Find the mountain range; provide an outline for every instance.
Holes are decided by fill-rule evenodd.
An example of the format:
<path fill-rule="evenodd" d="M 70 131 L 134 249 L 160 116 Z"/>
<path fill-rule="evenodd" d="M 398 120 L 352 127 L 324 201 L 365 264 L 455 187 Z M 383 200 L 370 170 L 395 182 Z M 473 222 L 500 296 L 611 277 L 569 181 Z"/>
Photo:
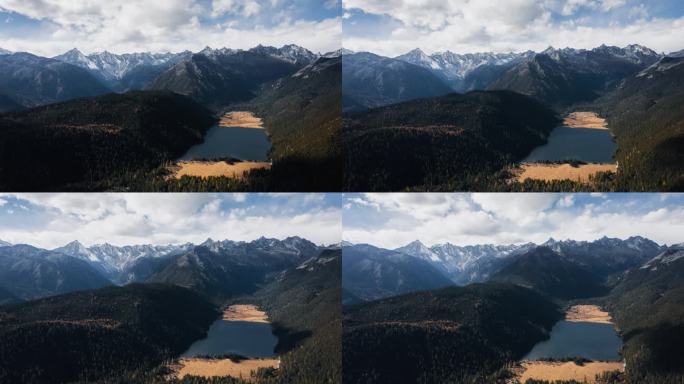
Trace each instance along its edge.
<path fill-rule="evenodd" d="M 550 47 L 542 52 L 500 53 L 483 52 L 479 53 L 459 54 L 448 51 L 428 55 L 418 48 L 394 58 L 383 57 L 366 52 L 356 53 L 348 51 L 344 55 L 345 64 L 349 63 L 345 70 L 345 85 L 343 89 L 346 111 L 377 107 L 417 98 L 445 95 L 444 85 L 452 92 L 466 92 L 476 90 L 511 90 L 534 97 L 552 106 L 561 108 L 578 102 L 591 101 L 617 87 L 621 80 L 637 73 L 665 56 L 645 47 L 633 44 L 622 48 L 604 45 L 590 50 L 569 48 L 557 49 Z M 400 62 L 411 64 L 402 66 Z"/>
<path fill-rule="evenodd" d="M 605 285 L 625 271 L 641 266 L 668 248 L 642 237 L 636 236 L 624 240 L 606 237 L 593 241 L 556 240 L 551 239 L 541 244 L 484 245 L 458 246 L 448 243 L 427 247 L 418 240 L 393 250 L 379 248 L 364 244 L 343 246 L 343 253 L 351 256 L 343 264 L 343 287 L 355 298 L 365 301 L 409 292 L 433 289 L 451 284 L 460 285 L 490 281 L 511 282 L 528 287 L 534 287 L 543 293 L 558 297 L 561 291 L 569 295 L 595 295 L 605 289 Z M 561 285 L 551 285 L 550 281 L 562 281 Z"/>
<path fill-rule="evenodd" d="M 86 55 L 76 48 L 57 56 L 50 58 L 42 57 L 23 52 L 15 53 L 0 49 L 0 93 L 2 102 L 0 111 L 16 110 L 22 107 L 31 107 L 83 97 L 97 96 L 110 92 L 121 92 L 146 89 L 166 89 L 173 90 L 180 80 L 155 80 L 166 72 L 177 73 L 188 70 L 189 66 L 180 64 L 200 56 L 212 62 L 231 60 L 227 58 L 253 55 L 252 61 L 242 58 L 232 61 L 237 67 L 227 72 L 234 76 L 247 76 L 248 88 L 258 87 L 244 71 L 255 65 L 262 65 L 255 58 L 266 58 L 298 68 L 308 65 L 321 56 L 296 45 L 286 45 L 280 48 L 259 45 L 249 50 L 238 50 L 226 48 L 214 49 L 208 47 L 194 54 L 188 51 L 176 53 L 155 53 L 145 52 L 116 54 L 105 51 Z M 224 72 L 221 76 L 226 76 L 226 68 L 222 67 L 214 71 Z M 261 82 L 269 79 L 264 77 L 262 69 Z M 274 72 L 271 76 L 277 78 L 278 73 Z M 223 84 L 235 86 L 235 82 Z M 201 71 L 197 71 L 191 76 L 198 75 Z M 190 93 L 186 88 L 182 94 Z M 177 64 L 182 67 L 173 69 Z"/>
<path fill-rule="evenodd" d="M 327 250 L 299 237 L 291 237 L 282 240 L 262 238 L 250 242 L 216 241 L 209 239 L 201 244 L 116 246 L 109 244 L 100 244 L 87 247 L 76 241 L 52 250 L 39 249 L 28 245 L 7 245 L 0 247 L 0 288 L 5 294 L 7 301 L 28 300 L 69 292 L 96 288 L 114 284 L 121 285 L 140 282 L 173 284 L 192 289 L 209 299 L 219 302 L 230 296 L 254 292 L 266 279 L 268 274 L 297 266 Z"/>
<path fill-rule="evenodd" d="M 201 244 L 121 246 L 105 244 L 87 247 L 75 241 L 54 251 L 42 250 L 26 245 L 7 245 L 0 248 L 0 340 L 0 378 L 11 381 L 48 382 L 83 382 L 118 381 L 146 383 L 168 381 L 168 361 L 176 359 L 194 342 L 207 336 L 208 329 L 221 313 L 219 309 L 233 303 L 252 303 L 267 311 L 273 334 L 279 339 L 275 350 L 281 361 L 278 369 L 268 373 L 268 378 L 277 382 L 341 382 L 341 326 L 340 297 L 341 253 L 339 246 L 318 246 L 297 236 L 280 240 L 263 237 L 250 242 L 209 239 Z M 98 272 L 106 265 L 122 272 L 121 277 L 142 262 L 154 265 L 148 278 L 121 286 L 111 285 L 97 289 L 72 284 L 94 274 L 106 281 Z M 43 285 L 43 264 L 50 264 L 54 259 L 69 260 L 61 266 L 61 283 L 70 287 L 59 292 L 40 291 L 23 302 L 5 290 L 18 286 Z M 13 273 L 20 283 L 5 278 Z M 241 383 L 248 381 L 229 378 L 230 382 Z M 30 259 L 26 257 L 29 251 L 38 255 Z M 29 262 L 40 265 L 23 268 Z M 57 250 L 74 254 L 69 257 Z"/>
<path fill-rule="evenodd" d="M 206 48 L 198 53 L 159 54 L 143 53 L 117 55 L 106 52 L 84 55 L 76 49 L 51 59 L 24 53 L 9 53 L 0 57 L 0 161 L 13 166 L 0 167 L 0 190 L 133 190 L 196 191 L 219 190 L 331 191 L 341 189 L 341 148 L 339 141 L 341 126 L 340 90 L 342 82 L 340 52 L 317 54 L 296 45 L 287 45 L 279 48 L 260 46 L 247 50 Z M 169 176 L 176 161 L 194 145 L 202 143 L 206 133 L 227 109 L 250 110 L 262 119 L 271 145 L 271 169 L 253 170 L 246 178 L 218 177 L 207 180 L 201 177 L 185 177 L 181 180 Z"/>
<path fill-rule="evenodd" d="M 350 191 L 390 191 L 413 190 L 422 191 L 487 190 L 486 182 L 496 175 L 503 174 L 509 165 L 523 159 L 536 147 L 543 144 L 550 133 L 559 123 L 556 112 L 531 97 L 510 91 L 475 91 L 464 94 L 452 93 L 445 96 L 419 99 L 358 112 L 346 114 L 343 122 L 342 143 L 345 163 L 344 172 L 344 189 Z"/>
<path fill-rule="evenodd" d="M 435 53 L 427 56 L 421 49 L 417 48 L 405 54 L 396 57 L 396 59 L 420 66 L 429 70 L 445 81 L 454 91 L 461 92 L 486 88 L 487 84 L 496 77 L 517 64 L 532 57 L 536 54 L 530 51 L 519 53 L 492 53 L 488 52 L 478 53 L 459 54 L 449 51 Z"/>
<path fill-rule="evenodd" d="M 445 288 L 415 287 L 416 292 L 396 292 L 390 297 L 364 302 L 352 275 L 343 278 L 343 289 L 358 300 L 346 302 L 344 307 L 343 368 L 352 382 L 380 383 L 407 380 L 413 382 L 495 383 L 508 381 L 515 373 L 520 361 L 533 345 L 548 338 L 552 325 L 563 318 L 562 313 L 570 306 L 583 302 L 598 305 L 609 312 L 624 344 L 620 351 L 625 361 L 625 371 L 607 382 L 624 383 L 676 383 L 684 377 L 684 360 L 678 352 L 684 337 L 684 245 L 661 246 L 643 237 L 635 236 L 623 240 L 605 237 L 594 241 L 550 240 L 538 246 L 533 244 L 498 246 L 487 245 L 459 247 L 448 244 L 428 247 L 417 241 L 395 250 L 384 250 L 362 244 L 343 243 L 343 256 L 351 252 L 355 259 L 370 260 L 379 265 L 378 254 L 387 255 L 384 265 L 393 266 L 393 254 L 401 251 L 418 261 L 444 267 L 434 269 L 435 279 L 441 279 L 451 265 L 459 266 L 480 260 L 487 266 L 490 259 L 504 260 L 491 270 L 483 282 Z M 375 284 L 381 284 L 382 277 L 366 271 L 365 276 L 378 280 Z M 404 280 L 411 280 L 410 271 L 405 271 Z M 354 274 L 354 269 L 343 269 L 343 273 Z"/>

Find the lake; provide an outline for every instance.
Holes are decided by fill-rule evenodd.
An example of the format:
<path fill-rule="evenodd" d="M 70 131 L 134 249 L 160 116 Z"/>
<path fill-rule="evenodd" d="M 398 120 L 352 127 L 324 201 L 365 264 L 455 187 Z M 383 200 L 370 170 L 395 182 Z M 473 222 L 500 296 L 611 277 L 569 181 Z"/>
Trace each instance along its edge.
<path fill-rule="evenodd" d="M 267 161 L 271 143 L 264 129 L 233 127 L 225 127 L 217 125 L 209 129 L 204 138 L 204 142 L 193 146 L 178 160 L 194 160 L 226 158 L 233 158 L 246 161 Z"/>
<path fill-rule="evenodd" d="M 616 144 L 609 130 L 605 129 L 579 128 L 573 128 L 562 126 L 554 129 L 551 133 L 546 144 L 534 149 L 523 162 L 578 160 L 590 163 L 615 163 L 613 156 L 616 150 Z"/>
<path fill-rule="evenodd" d="M 217 356 L 229 354 L 236 354 L 252 358 L 267 358 L 275 356 L 274 349 L 277 343 L 277 339 L 271 332 L 271 327 L 269 323 L 262 323 L 247 321 L 229 321 L 221 319 L 213 323 L 209 329 L 207 338 L 194 342 L 187 351 L 181 357 L 194 357 L 202 355 L 206 355 Z"/>
<path fill-rule="evenodd" d="M 613 361 L 623 360 L 619 353 L 622 342 L 611 324 L 587 322 L 574 322 L 562 320 L 555 324 L 551 331 L 550 338 L 535 345 L 531 351 L 522 359 L 527 360 L 533 360 L 547 358 L 563 358 L 580 356 L 590 360 Z"/>

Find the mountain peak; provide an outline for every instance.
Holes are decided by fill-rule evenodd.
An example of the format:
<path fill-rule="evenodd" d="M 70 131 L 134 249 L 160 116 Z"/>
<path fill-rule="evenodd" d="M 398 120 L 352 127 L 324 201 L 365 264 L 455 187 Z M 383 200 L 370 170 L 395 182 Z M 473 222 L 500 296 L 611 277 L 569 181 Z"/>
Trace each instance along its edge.
<path fill-rule="evenodd" d="M 204 246 L 209 246 L 215 243 L 213 239 L 210 237 L 208 237 L 204 242 L 199 245 Z"/>
<path fill-rule="evenodd" d="M 75 48 L 73 48 L 65 53 L 66 54 L 74 54 L 83 55 L 83 54 L 79 49 L 74 47 Z"/>
<path fill-rule="evenodd" d="M 84 247 L 84 246 L 81 242 L 77 240 L 74 240 L 65 245 L 68 247 Z"/>
<path fill-rule="evenodd" d="M 406 247 L 415 247 L 428 248 L 419 240 L 415 240 L 405 246 Z"/>

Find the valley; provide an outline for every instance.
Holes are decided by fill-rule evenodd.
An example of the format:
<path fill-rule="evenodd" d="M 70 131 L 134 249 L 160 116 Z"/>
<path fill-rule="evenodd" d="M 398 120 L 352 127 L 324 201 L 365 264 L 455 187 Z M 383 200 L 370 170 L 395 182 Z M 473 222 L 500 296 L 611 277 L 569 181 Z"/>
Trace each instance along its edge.
<path fill-rule="evenodd" d="M 317 54 L 292 44 L 278 48 L 259 46 L 249 49 L 205 49 L 197 53 L 159 54 L 148 53 L 115 55 L 107 52 L 85 55 L 76 49 L 50 59 L 22 53 L 0 54 L 0 85 L 6 84 L 10 89 L 21 82 L 22 88 L 6 96 L 0 122 L 0 156 L 5 167 L 0 168 L 0 190 L 154 191 L 257 190 L 265 191 L 318 190 L 339 190 L 340 177 L 337 138 L 340 128 L 339 110 L 341 79 L 341 59 L 338 53 Z M 22 66 L 40 76 L 52 76 L 56 91 L 31 83 Z M 151 102 L 163 94 L 176 98 L 173 102 Z M 38 157 L 24 150 L 28 143 L 38 149 Z M 46 162 L 41 156 L 53 158 L 57 162 Z M 238 160 L 255 164 L 231 164 Z M 187 111 L 201 108 L 193 114 Z"/>
<path fill-rule="evenodd" d="M 463 54 L 446 51 L 428 55 L 419 49 L 391 58 L 364 52 L 348 52 L 343 55 L 345 75 L 342 89 L 344 117 L 343 142 L 347 145 L 345 165 L 345 190 L 400 191 L 499 191 L 503 192 L 622 191 L 671 191 L 680 189 L 682 170 L 677 164 L 681 152 L 679 126 L 683 119 L 669 107 L 681 102 L 681 57 L 659 53 L 646 47 L 632 44 L 624 47 L 602 45 L 593 49 L 549 48 L 541 52 L 483 53 Z M 434 109 L 440 99 L 452 98 L 438 83 L 465 97 L 478 92 L 510 91 L 534 99 L 564 121 L 551 129 L 526 123 L 541 116 L 539 110 L 503 100 L 496 106 L 501 110 L 517 107 L 517 119 L 526 119 L 521 125 L 528 131 L 517 131 L 517 122 L 483 106 L 446 119 L 443 110 Z M 455 126 L 468 132 L 463 120 L 495 129 L 497 134 L 474 140 L 464 134 L 460 139 L 468 148 L 463 150 L 454 138 L 436 139 L 444 134 L 437 127 Z M 497 153 L 486 153 L 481 148 L 496 148 L 502 139 L 519 141 L 521 146 Z M 419 125 L 412 117 L 398 114 L 397 108 L 412 109 L 422 105 Z M 404 170 L 403 175 L 395 175 L 395 167 Z M 661 109 L 660 98 L 667 102 Z M 660 112 L 653 114 L 652 105 Z"/>
<path fill-rule="evenodd" d="M 340 299 L 339 250 L 316 245 L 301 238 L 294 237 L 282 240 L 261 238 L 251 242 L 207 241 L 199 245 L 137 246 L 114 247 L 108 244 L 86 247 L 76 241 L 53 251 L 2 243 L 0 259 L 13 263 L 0 282 L 0 293 L 6 288 L 11 298 L 21 293 L 20 303 L 0 306 L 0 358 L 0 378 L 4 380 L 25 377 L 38 369 L 35 382 L 48 382 L 47 376 L 66 382 L 90 382 L 94 380 L 124 379 L 136 383 L 201 382 L 225 379 L 232 383 L 252 382 L 265 384 L 331 380 L 340 376 L 339 358 L 334 355 L 340 349 L 339 303 Z M 22 267 L 28 255 L 56 270 L 38 280 L 30 278 L 31 271 Z M 46 291 L 44 284 L 54 278 L 64 288 Z M 69 350 L 65 355 L 59 352 L 65 344 Z M 22 342 L 27 337 L 34 341 L 28 346 Z M 93 283 L 106 286 L 93 290 Z M 98 276 L 94 283 L 87 274 Z M 126 283 L 115 285 L 108 280 Z"/>
<path fill-rule="evenodd" d="M 427 247 L 417 241 L 389 252 L 363 244 L 346 244 L 342 251 L 355 261 L 344 263 L 343 287 L 354 299 L 344 304 L 344 372 L 351 372 L 349 383 L 363 382 L 378 383 L 400 377 L 420 377 L 424 382 L 551 383 L 577 382 L 622 384 L 643 383 L 676 383 L 681 374 L 674 362 L 660 366 L 653 358 L 662 355 L 661 349 L 671 348 L 671 343 L 664 344 L 655 334 L 670 321 L 681 325 L 680 283 L 673 281 L 684 264 L 680 263 L 681 246 L 661 246 L 641 237 L 622 240 L 605 238 L 592 242 L 550 240 L 540 245 L 495 246 L 485 245 L 462 247 L 447 243 Z M 401 258 L 405 264 L 423 262 L 433 267 L 428 271 L 419 271 L 417 267 L 398 269 Z M 661 294 L 670 299 L 651 302 L 647 293 L 627 293 L 634 289 Z M 429 284 L 450 276 L 452 287 L 436 288 Z M 516 326 L 536 323 L 538 333 L 525 333 Z M 508 298 L 514 288 L 520 290 L 516 299 Z M 411 347 L 397 353 L 398 342 Z M 543 308 L 549 308 L 543 321 L 538 317 Z M 653 279 L 653 286 L 643 287 L 645 279 Z M 663 263 L 669 264 L 668 271 L 657 268 Z M 678 340 L 680 331 L 672 331 L 673 337 Z M 369 270 L 376 271 L 368 282 Z M 373 361 L 374 365 L 364 365 L 362 361 Z M 654 314 L 643 312 L 646 305 Z M 640 352 L 641 348 L 651 352 L 645 355 Z M 466 285 L 453 287 L 454 281 Z M 494 297 L 497 304 L 487 306 Z M 517 336 L 501 334 L 511 331 Z M 489 323 L 503 321 L 497 326 Z"/>

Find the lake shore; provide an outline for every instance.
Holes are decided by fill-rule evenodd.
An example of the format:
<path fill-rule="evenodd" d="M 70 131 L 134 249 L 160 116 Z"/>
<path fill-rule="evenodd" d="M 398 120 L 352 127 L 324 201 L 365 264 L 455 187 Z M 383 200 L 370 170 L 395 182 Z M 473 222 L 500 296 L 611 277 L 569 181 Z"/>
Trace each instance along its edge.
<path fill-rule="evenodd" d="M 269 323 L 268 317 L 266 312 L 259 310 L 255 305 L 247 304 L 236 304 L 230 306 L 224 310 L 223 315 L 223 320 L 232 321 L 241 321 L 263 323 Z"/>
<path fill-rule="evenodd" d="M 611 172 L 616 173 L 618 168 L 617 164 L 582 164 L 575 166 L 568 164 L 528 163 L 522 163 L 519 168 L 513 170 L 515 181 L 522 182 L 526 179 L 549 181 L 558 180 L 567 180 L 578 181 L 582 183 L 586 183 L 590 182 L 590 177 L 600 172 Z"/>
<path fill-rule="evenodd" d="M 237 179 L 244 179 L 246 173 L 253 170 L 262 169 L 271 169 L 271 162 L 254 162 L 246 161 L 231 163 L 224 161 L 211 161 L 189 160 L 187 161 L 179 161 L 167 168 L 171 173 L 170 178 L 180 179 L 184 176 L 207 178 L 212 177 L 225 177 Z"/>
<path fill-rule="evenodd" d="M 591 384 L 596 383 L 596 376 L 604 372 L 617 371 L 624 371 L 624 362 L 588 362 L 578 366 L 574 361 L 560 362 L 536 361 L 523 361 L 516 373 L 517 378 L 522 384 L 528 379 L 555 381 L 557 380 L 566 381 L 574 380 Z"/>
<path fill-rule="evenodd" d="M 220 377 L 224 377 L 228 376 L 250 381 L 254 380 L 252 373 L 257 371 L 260 368 L 271 368 L 278 369 L 280 365 L 280 359 L 247 359 L 239 362 L 235 362 L 229 359 L 181 358 L 177 365 L 170 367 L 174 372 L 173 376 L 179 379 L 189 375 L 207 378 Z"/>
<path fill-rule="evenodd" d="M 263 122 L 261 118 L 255 116 L 252 112 L 244 111 L 234 111 L 226 113 L 220 118 L 219 123 L 219 127 L 237 127 L 242 128 L 265 129 L 263 126 Z"/>

